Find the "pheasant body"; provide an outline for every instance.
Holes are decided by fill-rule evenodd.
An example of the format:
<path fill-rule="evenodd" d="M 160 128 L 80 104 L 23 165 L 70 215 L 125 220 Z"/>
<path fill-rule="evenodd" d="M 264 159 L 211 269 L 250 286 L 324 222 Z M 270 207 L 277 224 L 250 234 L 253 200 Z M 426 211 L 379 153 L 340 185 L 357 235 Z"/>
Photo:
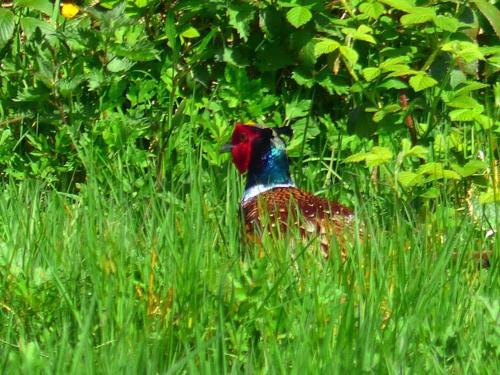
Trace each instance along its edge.
<path fill-rule="evenodd" d="M 331 238 L 335 237 L 343 251 L 345 247 L 346 236 L 352 227 L 354 216 L 350 209 L 342 205 L 314 195 L 297 188 L 291 179 L 289 171 L 289 163 L 284 142 L 275 129 L 240 124 L 236 124 L 230 147 L 235 165 L 241 173 L 248 172 L 247 181 L 241 205 L 247 234 L 258 237 L 264 230 L 278 235 L 289 231 L 291 226 L 297 229 L 303 238 L 319 237 L 323 254 L 328 257 Z"/>
<path fill-rule="evenodd" d="M 346 230 L 352 223 L 354 217 L 352 211 L 346 207 L 303 191 L 293 186 L 288 187 L 274 187 L 246 200 L 242 200 L 241 206 L 245 222 L 246 233 L 259 234 L 263 229 L 275 234 L 288 232 L 291 225 L 297 228 L 304 239 L 315 235 L 319 238 L 322 251 L 325 256 L 329 256 L 330 240 L 333 236 L 344 250 Z"/>

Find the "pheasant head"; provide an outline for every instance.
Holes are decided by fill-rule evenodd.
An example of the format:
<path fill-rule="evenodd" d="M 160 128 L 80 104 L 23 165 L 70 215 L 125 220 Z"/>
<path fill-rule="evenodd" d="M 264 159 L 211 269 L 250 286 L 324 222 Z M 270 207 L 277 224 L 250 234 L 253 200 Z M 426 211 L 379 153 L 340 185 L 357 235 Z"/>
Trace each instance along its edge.
<path fill-rule="evenodd" d="M 261 191 L 281 186 L 293 186 L 289 170 L 289 162 L 286 150 L 286 146 L 280 135 L 287 134 L 291 135 L 290 127 L 286 127 L 274 129 L 260 126 L 237 123 L 233 131 L 230 145 L 228 145 L 232 155 L 233 162 L 240 173 L 247 173 L 247 179 L 245 191 L 246 196 L 253 191 Z"/>

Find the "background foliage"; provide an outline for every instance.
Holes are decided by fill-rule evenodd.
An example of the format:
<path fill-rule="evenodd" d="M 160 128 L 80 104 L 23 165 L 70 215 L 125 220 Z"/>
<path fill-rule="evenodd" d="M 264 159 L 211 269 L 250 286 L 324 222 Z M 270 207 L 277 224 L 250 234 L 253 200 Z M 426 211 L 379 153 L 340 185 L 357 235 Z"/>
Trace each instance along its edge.
<path fill-rule="evenodd" d="M 180 179 L 185 172 L 187 138 L 203 146 L 203 158 L 210 165 L 222 165 L 218 147 L 227 140 L 235 120 L 274 124 L 293 123 L 295 134 L 289 152 L 302 163 L 327 151 L 329 169 L 341 162 L 365 162 L 368 167 L 386 166 L 381 177 L 398 193 L 435 199 L 444 180 L 449 189 L 467 189 L 475 182 L 484 203 L 496 200 L 498 149 L 500 87 L 497 81 L 500 55 L 498 44 L 500 12 L 489 1 L 412 1 L 408 0 L 331 2 L 301 1 L 131 1 L 83 2 L 76 16 L 66 19 L 59 13 L 59 2 L 18 0 L 1 10 L 0 40 L 2 65 L 1 82 L 0 174 L 22 180 L 33 175 L 62 188 L 85 180 L 91 167 L 106 159 L 118 159 L 127 169 L 127 179 L 121 182 L 127 190 L 141 189 L 143 171 L 157 171 L 159 181 Z"/>
<path fill-rule="evenodd" d="M 344 373 L 348 372 L 403 373 L 422 369 L 430 373 L 496 373 L 500 348 L 498 258 L 493 256 L 490 270 L 480 270 L 470 258 L 482 250 L 498 255 L 500 92 L 499 12 L 495 1 L 386 0 L 348 1 L 105 0 L 71 3 L 43 0 L 3 1 L 0 8 L 0 343 L 0 369 L 14 373 L 146 373 L 181 372 Z M 292 261 L 286 239 L 279 243 L 264 238 L 265 257 L 255 256 L 261 250 L 244 244 L 237 215 L 242 182 L 219 147 L 228 141 L 235 121 L 252 121 L 274 125 L 291 124 L 295 133 L 289 144 L 294 177 L 300 186 L 353 206 L 371 241 L 354 242 L 347 262 L 321 261 L 306 245 Z"/>

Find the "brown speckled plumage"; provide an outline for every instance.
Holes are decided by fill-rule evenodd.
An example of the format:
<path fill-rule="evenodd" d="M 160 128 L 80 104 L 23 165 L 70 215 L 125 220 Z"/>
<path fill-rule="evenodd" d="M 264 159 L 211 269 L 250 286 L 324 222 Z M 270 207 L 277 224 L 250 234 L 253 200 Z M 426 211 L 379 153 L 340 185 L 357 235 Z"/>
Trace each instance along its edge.
<path fill-rule="evenodd" d="M 274 234 L 287 232 L 289 224 L 297 227 L 304 238 L 311 238 L 318 237 L 321 242 L 321 248 L 324 255 L 328 256 L 332 240 L 334 236 L 342 251 L 342 257 L 345 257 L 345 241 L 350 240 L 345 236 L 349 236 L 349 228 L 352 228 L 354 215 L 351 210 L 341 205 L 305 192 L 295 187 L 277 187 L 260 194 L 242 203 L 242 207 L 247 233 L 251 235 L 261 234 L 262 230 L 267 230 Z"/>

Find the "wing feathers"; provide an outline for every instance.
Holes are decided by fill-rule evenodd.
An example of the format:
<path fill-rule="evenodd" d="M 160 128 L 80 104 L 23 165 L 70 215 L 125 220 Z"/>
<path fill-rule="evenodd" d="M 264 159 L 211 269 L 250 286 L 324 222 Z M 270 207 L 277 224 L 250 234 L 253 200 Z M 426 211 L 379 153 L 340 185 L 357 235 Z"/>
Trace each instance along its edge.
<path fill-rule="evenodd" d="M 303 237 L 319 235 L 323 252 L 327 257 L 329 249 L 329 240 L 333 235 L 342 248 L 344 248 L 345 237 L 352 229 L 354 214 L 349 208 L 305 192 L 295 187 L 278 187 L 267 191 L 244 203 L 242 207 L 246 225 L 247 232 L 254 233 L 256 228 L 263 231 L 262 224 L 267 218 L 270 229 L 278 227 L 281 232 L 286 231 L 290 225 L 297 226 Z"/>

